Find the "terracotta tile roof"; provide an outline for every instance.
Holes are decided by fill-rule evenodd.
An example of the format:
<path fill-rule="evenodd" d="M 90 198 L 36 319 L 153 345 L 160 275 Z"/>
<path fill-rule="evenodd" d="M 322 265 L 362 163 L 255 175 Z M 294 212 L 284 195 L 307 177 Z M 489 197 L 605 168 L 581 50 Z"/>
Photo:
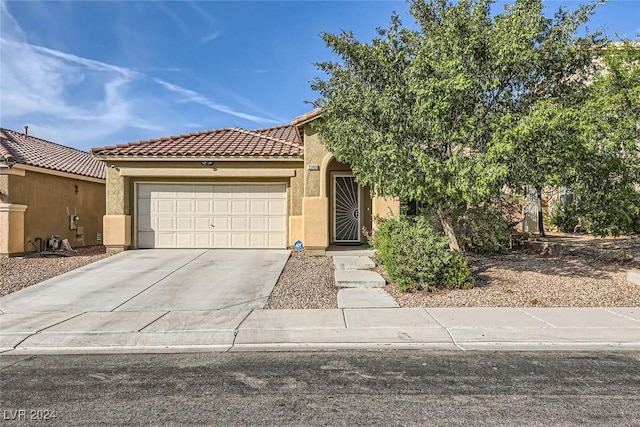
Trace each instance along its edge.
<path fill-rule="evenodd" d="M 148 140 L 91 149 L 93 155 L 104 156 L 155 156 L 159 157 L 168 156 L 237 156 L 256 157 L 260 156 L 295 157 L 303 155 L 303 148 L 295 128 L 291 124 L 249 131 L 238 128 L 225 128 Z"/>
<path fill-rule="evenodd" d="M 105 164 L 86 152 L 38 138 L 8 129 L 0 128 L 0 162 L 21 164 L 90 177 L 101 179 L 105 179 Z"/>
<path fill-rule="evenodd" d="M 304 114 L 304 115 L 297 117 L 292 121 L 292 125 L 294 126 L 298 126 L 302 124 L 306 123 L 316 118 L 321 116 L 322 112 L 322 109 L 318 108 L 310 112 Z"/>

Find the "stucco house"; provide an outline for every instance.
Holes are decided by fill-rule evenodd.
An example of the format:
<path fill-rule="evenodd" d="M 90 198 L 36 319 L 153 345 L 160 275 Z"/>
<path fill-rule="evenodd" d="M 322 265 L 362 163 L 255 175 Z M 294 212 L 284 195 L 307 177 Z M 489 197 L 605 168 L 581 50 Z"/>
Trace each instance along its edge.
<path fill-rule="evenodd" d="M 48 240 L 51 235 L 57 235 L 60 241 L 67 238 L 72 247 L 77 247 L 101 244 L 102 228 L 102 219 L 105 213 L 105 181 L 104 164 L 94 158 L 89 153 L 28 135 L 26 126 L 23 133 L 0 128 L 0 256 L 21 254 L 39 249 L 37 238 Z"/>
<path fill-rule="evenodd" d="M 348 165 L 339 163 L 325 148 L 311 122 L 320 119 L 320 111 L 313 111 L 284 125 L 254 130 L 226 128 L 91 149 L 92 154 L 106 164 L 106 214 L 104 218 L 104 243 L 110 253 L 133 248 L 287 248 L 300 239 L 308 251 L 322 253 L 331 244 L 358 244 L 366 242 L 361 228 L 372 229 L 373 215 L 385 216 L 400 209 L 398 201 L 370 196 L 369 188 L 358 186 Z"/>

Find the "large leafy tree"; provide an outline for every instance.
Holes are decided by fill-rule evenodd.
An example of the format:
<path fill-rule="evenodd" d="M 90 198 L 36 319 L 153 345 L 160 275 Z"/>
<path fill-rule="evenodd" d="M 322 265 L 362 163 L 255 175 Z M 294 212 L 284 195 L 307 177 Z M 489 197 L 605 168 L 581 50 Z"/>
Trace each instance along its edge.
<path fill-rule="evenodd" d="M 556 120 L 557 125 L 550 125 L 547 138 L 539 139 L 540 131 L 536 126 L 561 103 L 565 95 L 574 93 L 590 73 L 595 35 L 577 36 L 577 28 L 586 21 L 600 2 L 584 5 L 570 13 L 561 9 L 553 18 L 544 17 L 542 0 L 517 0 L 495 16 L 491 11 L 492 0 L 413 0 L 409 11 L 417 24 L 411 28 L 405 27 L 398 16 L 393 15 L 388 29 L 378 29 L 378 36 L 369 43 L 360 43 L 350 31 L 337 35 L 325 33 L 321 36 L 341 60 L 317 64 L 329 77 L 314 81 L 313 88 L 319 92 L 318 106 L 323 108 L 322 139 L 339 160 L 348 163 L 361 184 L 368 184 L 378 194 L 416 200 L 435 208 L 455 250 L 459 248 L 452 225 L 457 207 L 487 200 L 505 185 L 516 181 L 521 185 L 534 178 L 535 157 L 518 156 L 524 139 L 530 151 L 545 159 L 558 148 L 563 152 L 571 152 L 557 144 L 573 144 L 573 132 L 567 132 L 569 138 L 554 142 L 564 120 Z M 536 185 L 546 184 L 551 173 L 545 172 L 541 178 L 535 177 Z M 547 168 L 552 171 L 559 166 L 554 163 Z M 520 131 L 510 132 L 514 127 L 520 126 Z"/>
<path fill-rule="evenodd" d="M 576 110 L 584 139 L 580 166 L 567 170 L 567 180 L 576 193 L 578 213 L 583 218 L 589 231 L 597 235 L 618 235 L 624 233 L 640 231 L 640 44 L 627 41 L 608 45 L 599 61 L 600 68 L 586 88 L 583 102 L 579 103 Z"/>

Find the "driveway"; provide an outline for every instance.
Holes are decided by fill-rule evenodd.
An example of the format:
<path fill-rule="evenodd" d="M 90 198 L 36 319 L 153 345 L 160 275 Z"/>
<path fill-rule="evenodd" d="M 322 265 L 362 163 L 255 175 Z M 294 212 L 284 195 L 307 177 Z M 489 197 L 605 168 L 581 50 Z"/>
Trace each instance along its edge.
<path fill-rule="evenodd" d="M 283 269 L 290 252 L 286 250 L 194 250 L 143 250 L 127 251 L 13 293 L 0 299 L 0 309 L 5 313 L 28 312 L 129 311 L 156 311 L 160 310 L 185 311 L 224 309 L 261 309 L 265 304 Z"/>

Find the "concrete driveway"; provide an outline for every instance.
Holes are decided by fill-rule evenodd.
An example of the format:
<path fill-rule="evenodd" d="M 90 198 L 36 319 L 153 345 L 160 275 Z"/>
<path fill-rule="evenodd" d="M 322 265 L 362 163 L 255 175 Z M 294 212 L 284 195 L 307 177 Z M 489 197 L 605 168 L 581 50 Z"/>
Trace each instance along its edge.
<path fill-rule="evenodd" d="M 264 306 L 284 267 L 291 251 L 285 250 L 144 250 L 128 251 L 97 262 L 11 294 L 0 299 L 0 308 L 4 313 L 35 312 L 132 311 L 191 311 L 225 309 L 259 309 Z"/>

